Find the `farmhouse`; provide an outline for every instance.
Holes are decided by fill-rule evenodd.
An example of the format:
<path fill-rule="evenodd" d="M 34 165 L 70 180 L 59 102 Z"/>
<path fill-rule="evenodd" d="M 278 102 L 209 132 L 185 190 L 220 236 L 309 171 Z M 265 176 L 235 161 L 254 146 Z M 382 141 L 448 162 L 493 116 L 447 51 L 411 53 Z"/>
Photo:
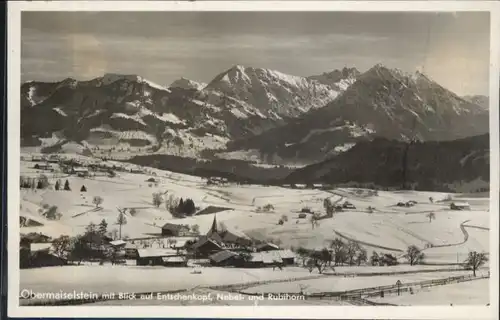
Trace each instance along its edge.
<path fill-rule="evenodd" d="M 124 247 L 125 254 L 125 258 L 133 259 L 137 258 L 138 254 L 138 251 L 137 246 L 129 242 L 127 242 Z"/>
<path fill-rule="evenodd" d="M 146 249 L 137 249 L 136 265 L 140 266 L 151 265 L 151 266 L 158 265 L 166 265 L 163 258 L 170 257 L 179 257 L 176 250 L 166 249 L 148 248 Z M 179 259 L 175 259 L 171 262 L 174 262 Z"/>
<path fill-rule="evenodd" d="M 259 252 L 251 253 L 248 260 L 243 262 L 243 267 L 254 268 L 270 266 L 284 263 L 279 254 L 275 251 L 269 251 L 267 252 Z"/>
<path fill-rule="evenodd" d="M 29 266 L 32 267 L 60 266 L 67 264 L 67 260 L 61 257 L 56 256 L 53 252 L 53 248 L 51 243 L 30 243 L 30 249 Z"/>
<path fill-rule="evenodd" d="M 220 251 L 209 256 L 210 264 L 216 266 L 232 266 L 238 263 L 236 261 L 241 259 L 238 253 L 228 250 L 223 250 L 225 251 Z"/>
<path fill-rule="evenodd" d="M 73 167 L 70 172 L 71 174 L 75 174 L 79 177 L 85 177 L 89 176 L 89 170 L 87 168 L 79 167 Z"/>
<path fill-rule="evenodd" d="M 183 267 L 187 266 L 187 262 L 185 258 L 185 256 L 177 255 L 179 256 L 172 256 L 162 257 L 163 265 L 167 267 Z"/>
<path fill-rule="evenodd" d="M 285 250 L 281 250 L 277 251 L 278 255 L 280 256 L 282 260 L 284 265 L 293 265 L 295 262 L 296 254 L 291 250 L 287 249 Z"/>
<path fill-rule="evenodd" d="M 466 202 L 452 202 L 450 205 L 450 209 L 453 210 L 470 210 L 470 205 Z"/>
<path fill-rule="evenodd" d="M 35 164 L 34 167 L 34 169 L 45 170 L 49 171 L 53 171 L 55 169 L 49 164 Z"/>
<path fill-rule="evenodd" d="M 166 223 L 162 228 L 162 236 L 166 236 L 171 237 L 175 236 L 176 237 L 183 235 L 189 232 L 189 227 L 185 225 Z"/>
<path fill-rule="evenodd" d="M 209 256 L 222 250 L 223 250 L 222 245 L 212 239 L 209 238 L 205 236 L 206 237 L 200 237 L 200 238 L 192 247 L 195 251 L 196 256 L 199 258 L 209 257 Z"/>

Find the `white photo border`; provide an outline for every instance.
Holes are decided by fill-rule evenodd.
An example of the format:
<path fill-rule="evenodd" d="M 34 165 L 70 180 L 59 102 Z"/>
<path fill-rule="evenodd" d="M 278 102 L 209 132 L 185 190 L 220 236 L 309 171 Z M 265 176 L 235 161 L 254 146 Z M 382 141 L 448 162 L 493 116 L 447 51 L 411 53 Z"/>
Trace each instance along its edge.
<path fill-rule="evenodd" d="M 8 254 L 8 305 L 7 316 L 12 317 L 85 317 L 197 318 L 222 318 L 333 319 L 492 319 L 496 318 L 498 314 L 498 297 L 499 191 L 499 102 L 500 74 L 499 70 L 500 12 L 500 3 L 495 1 L 197 1 L 193 2 L 163 1 L 14 1 L 8 3 L 8 64 L 8 105 L 8 188 L 7 192 L 8 238 L 9 247 Z M 18 212 L 19 208 L 20 133 L 21 31 L 21 11 L 288 11 L 355 11 L 388 12 L 409 11 L 430 12 L 477 11 L 490 12 L 491 31 L 490 36 L 490 214 L 490 248 L 490 307 L 482 306 L 395 307 L 299 306 L 219 307 L 203 306 L 179 307 L 167 306 L 126 307 L 121 306 L 101 308 L 96 306 L 32 307 L 19 306 L 19 230 Z"/>

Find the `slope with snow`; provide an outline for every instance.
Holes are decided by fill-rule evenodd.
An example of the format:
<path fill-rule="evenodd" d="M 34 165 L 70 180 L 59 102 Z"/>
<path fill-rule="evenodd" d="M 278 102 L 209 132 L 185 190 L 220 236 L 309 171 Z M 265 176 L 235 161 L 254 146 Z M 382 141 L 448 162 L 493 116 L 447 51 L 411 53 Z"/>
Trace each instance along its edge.
<path fill-rule="evenodd" d="M 314 163 L 325 159 L 337 146 L 379 137 L 401 140 L 415 139 L 420 141 L 437 140 L 452 140 L 487 133 L 489 126 L 489 114 L 487 110 L 473 103 L 464 100 L 421 73 L 409 74 L 397 69 L 391 69 L 379 64 L 357 76 L 355 81 L 335 99 L 323 108 L 313 110 L 298 118 L 290 121 L 285 125 L 267 131 L 259 135 L 233 142 L 228 145 L 228 151 L 233 151 L 257 149 L 263 157 L 274 156 L 279 157 L 283 163 L 290 163 L 294 161 Z"/>
<path fill-rule="evenodd" d="M 302 114 L 313 108 L 320 107 L 335 98 L 341 90 L 304 78 L 285 75 L 279 72 L 261 69 L 252 69 L 255 82 L 243 82 L 225 83 L 223 88 L 217 85 L 217 78 L 208 85 L 202 84 L 183 78 L 175 82 L 168 88 L 154 83 L 137 75 L 126 75 L 109 73 L 97 78 L 86 81 L 80 81 L 69 79 L 53 83 L 29 82 L 22 85 L 21 96 L 24 106 L 21 110 L 21 122 L 22 144 L 26 147 L 41 147 L 40 140 L 49 137 L 55 131 L 63 132 L 67 141 L 99 147 L 111 145 L 108 137 L 94 134 L 96 128 L 105 128 L 111 131 L 142 131 L 146 135 L 154 138 L 112 141 L 131 152 L 139 147 L 146 147 L 141 151 L 151 153 L 160 150 L 171 150 L 170 146 L 175 144 L 175 151 L 168 154 L 200 156 L 201 151 L 212 148 L 219 149 L 226 145 L 222 142 L 251 136 L 285 123 L 289 117 Z M 207 136 L 218 136 L 216 140 L 221 142 L 206 143 Z M 172 130 L 186 138 L 172 139 Z M 273 104 L 263 104 L 262 99 L 265 95 L 265 100 Z M 245 95 L 239 94 L 241 90 L 245 91 Z"/>
<path fill-rule="evenodd" d="M 236 65 L 219 75 L 210 82 L 205 89 L 219 91 L 228 96 L 236 98 L 249 104 L 255 107 L 266 116 L 293 117 L 300 115 L 312 109 L 320 108 L 336 98 L 346 88 L 341 86 L 335 87 L 323 84 L 317 81 L 302 77 L 289 75 L 277 71 L 261 68 L 245 67 L 240 65 Z"/>
<path fill-rule="evenodd" d="M 173 218 L 164 205 L 157 208 L 152 205 L 152 193 L 161 192 L 167 197 L 172 194 L 178 197 L 192 198 L 201 210 L 208 206 L 219 206 L 234 209 L 217 213 L 217 219 L 233 230 L 243 231 L 250 236 L 262 239 L 279 239 L 285 246 L 321 248 L 337 237 L 359 241 L 370 251 L 387 251 L 400 256 L 409 245 L 416 245 L 421 248 L 434 246 L 425 250 L 429 257 L 429 262 L 456 262 L 458 256 L 462 261 L 469 250 L 489 251 L 488 230 L 473 227 L 489 225 L 488 198 L 478 198 L 472 203 L 472 211 L 449 211 L 449 202 L 439 202 L 449 194 L 426 192 L 408 192 L 404 193 L 379 191 L 377 195 L 354 189 L 338 189 L 331 191 L 291 189 L 250 185 L 207 186 L 203 179 L 154 169 L 145 169 L 146 174 L 119 172 L 116 178 L 97 176 L 93 178 L 66 177 L 59 173 L 47 174 L 52 184 L 57 179 L 68 179 L 73 191 L 38 190 L 37 192 L 21 190 L 21 214 L 31 218 L 37 216 L 39 220 L 46 220 L 38 211 L 44 204 L 57 206 L 63 217 L 58 221 L 51 221 L 40 227 L 21 228 L 21 232 L 48 232 L 52 237 L 69 232 L 74 235 L 82 232 L 89 222 L 99 223 L 103 219 L 107 220 L 110 229 L 116 228 L 117 207 L 137 209 L 136 215 L 127 216 L 128 222 L 123 228 L 123 234 L 133 238 L 160 232 L 159 228 L 166 222 L 189 224 L 198 224 L 202 233 L 209 231 L 214 215 L 193 216 L 178 220 Z M 357 209 L 336 213 L 333 218 L 321 220 L 319 225 L 313 229 L 308 219 L 299 219 L 298 214 L 302 208 L 307 207 L 316 212 L 323 212 L 323 200 L 328 197 L 339 204 L 348 199 Z M 22 175 L 35 176 L 39 174 L 32 168 L 32 163 L 22 162 Z M 395 207 L 396 203 L 410 200 L 418 201 L 416 207 L 406 208 Z M 105 200 L 98 211 L 92 203 L 92 198 L 97 195 Z M 257 209 L 271 203 L 275 211 L 264 213 Z M 282 215 L 287 215 L 290 221 L 282 226 L 276 223 Z M 435 212 L 436 219 L 429 222 L 428 212 Z M 145 182 L 156 173 L 156 183 Z M 376 208 L 372 214 L 367 212 L 368 206 Z M 83 184 L 88 192 L 78 192 Z M 435 203 L 429 203 L 429 197 L 434 197 Z M 465 225 L 466 235 L 461 224 Z M 453 196 L 459 199 L 459 194 Z M 120 166 L 125 164 L 113 163 Z"/>

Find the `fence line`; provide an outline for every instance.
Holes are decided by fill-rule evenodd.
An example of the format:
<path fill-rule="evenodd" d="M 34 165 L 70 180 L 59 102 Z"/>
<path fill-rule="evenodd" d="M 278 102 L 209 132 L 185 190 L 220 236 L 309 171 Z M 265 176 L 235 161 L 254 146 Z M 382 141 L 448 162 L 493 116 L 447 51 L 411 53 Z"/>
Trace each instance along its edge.
<path fill-rule="evenodd" d="M 361 298 L 364 297 L 378 296 L 382 291 L 386 294 L 394 293 L 398 291 L 401 292 L 406 292 L 410 291 L 412 287 L 419 287 L 424 288 L 433 286 L 444 285 L 453 283 L 457 283 L 482 279 L 490 277 L 485 275 L 476 277 L 472 275 L 465 276 L 459 276 L 433 280 L 420 281 L 403 284 L 398 287 L 397 285 L 390 285 L 342 291 L 334 292 L 321 292 L 304 295 L 305 299 L 333 299 L 341 301 L 354 299 L 358 301 L 366 299 Z M 237 293 L 250 296 L 262 296 L 267 297 L 271 295 L 288 295 L 295 296 L 304 294 L 295 292 L 291 293 L 282 292 L 278 293 L 267 292 L 249 293 L 238 290 Z M 372 302 L 367 302 L 364 304 L 369 304 Z M 382 305 L 391 305 L 389 304 L 379 304 Z M 375 305 L 379 305 L 377 302 Z"/>

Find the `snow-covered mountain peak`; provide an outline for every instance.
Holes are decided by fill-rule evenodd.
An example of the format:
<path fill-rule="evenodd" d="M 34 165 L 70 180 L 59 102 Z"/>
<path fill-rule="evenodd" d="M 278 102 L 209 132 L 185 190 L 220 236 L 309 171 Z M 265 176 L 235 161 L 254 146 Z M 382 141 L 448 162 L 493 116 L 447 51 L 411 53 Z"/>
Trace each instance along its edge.
<path fill-rule="evenodd" d="M 182 77 L 181 78 L 174 81 L 170 86 L 172 88 L 192 89 L 195 89 L 199 91 L 206 87 L 207 85 L 206 83 L 202 83 L 198 82 Z"/>
<path fill-rule="evenodd" d="M 291 75 L 269 69 L 248 67 L 237 65 L 225 71 L 217 76 L 209 83 L 205 89 L 223 93 L 225 96 L 234 98 L 254 106 L 262 113 L 267 116 L 277 117 L 288 116 L 296 116 L 304 113 L 313 108 L 319 108 L 336 98 L 343 89 L 333 87 L 305 77 Z"/>
<path fill-rule="evenodd" d="M 355 82 L 360 73 L 357 69 L 353 67 L 349 68 L 345 67 L 341 69 L 334 69 L 333 71 L 329 72 L 322 73 L 321 75 L 316 75 L 308 77 L 308 79 L 317 81 L 322 84 L 328 85 L 339 90 L 345 90 L 351 85 Z"/>
<path fill-rule="evenodd" d="M 117 81 L 125 80 L 130 82 L 145 83 L 151 87 L 160 90 L 168 91 L 168 88 L 162 85 L 160 85 L 147 79 L 137 75 L 133 74 L 124 74 L 110 73 L 106 73 L 104 76 L 99 79 L 102 85 L 108 85 L 113 83 Z"/>
<path fill-rule="evenodd" d="M 104 85 L 108 85 L 114 82 L 122 80 L 127 80 L 133 82 L 140 82 L 140 78 L 138 75 L 128 74 L 130 75 L 111 73 L 106 73 L 105 75 L 101 77 L 101 83 Z"/>

